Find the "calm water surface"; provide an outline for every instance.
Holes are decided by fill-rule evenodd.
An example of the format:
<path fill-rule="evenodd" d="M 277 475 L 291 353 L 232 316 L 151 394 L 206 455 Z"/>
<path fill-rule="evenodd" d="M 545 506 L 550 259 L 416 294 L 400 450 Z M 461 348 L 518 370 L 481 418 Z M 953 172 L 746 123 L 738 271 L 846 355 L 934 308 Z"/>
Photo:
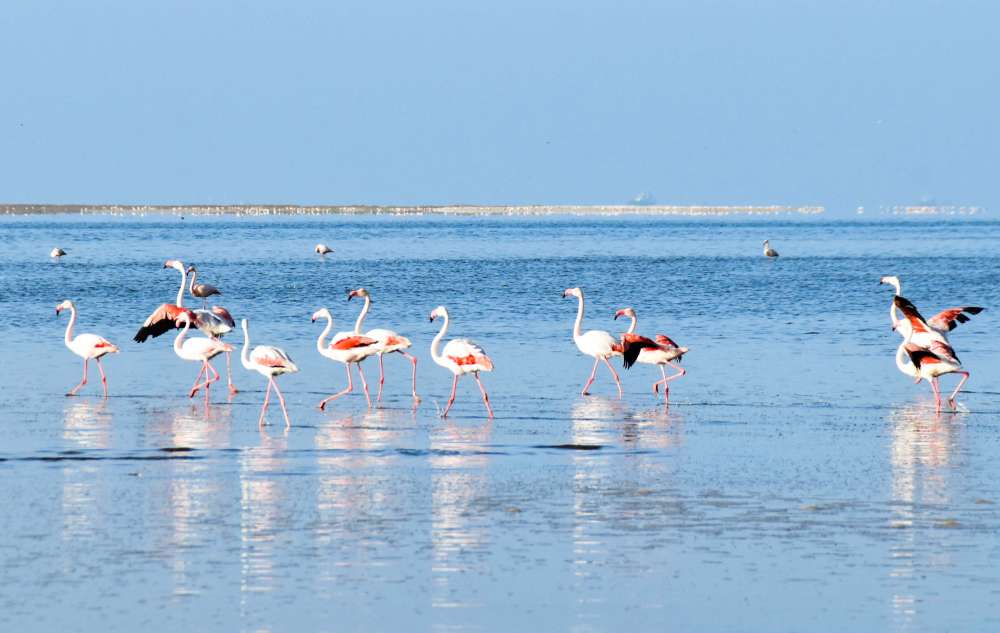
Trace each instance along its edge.
<path fill-rule="evenodd" d="M 328 631 L 693 630 L 740 631 L 995 631 L 1000 625 L 1000 465 L 998 340 L 991 332 L 999 300 L 1000 224 L 988 221 L 906 222 L 733 221 L 638 218 L 182 218 L 0 217 L 0 323 L 5 369 L 0 399 L 0 630 Z M 275 408 L 264 432 L 255 424 L 265 381 L 236 365 L 237 397 L 216 389 L 211 406 L 185 396 L 198 368 L 175 357 L 169 335 L 138 346 L 130 338 L 151 309 L 175 296 L 179 275 L 161 266 L 168 257 L 195 264 L 237 318 L 248 317 L 255 342 L 283 346 L 302 370 L 282 379 L 294 427 L 286 431 Z M 990 307 L 951 336 L 972 377 L 958 414 L 934 415 L 927 385 L 915 386 L 895 369 L 884 274 L 900 275 L 906 295 L 927 313 L 961 302 Z M 390 326 L 414 340 L 423 405 L 412 411 L 408 394 L 409 363 L 387 358 L 386 400 L 369 412 L 358 394 L 319 412 L 315 404 L 344 385 L 344 368 L 317 355 L 312 311 L 329 306 L 340 330 L 350 329 L 360 304 L 346 301 L 346 289 L 366 286 L 375 298 L 367 326 Z M 563 288 L 579 285 L 588 293 L 587 327 L 621 331 L 611 317 L 617 307 L 635 306 L 641 333 L 664 332 L 692 349 L 667 411 L 649 392 L 657 371 L 641 366 L 623 374 L 627 395 L 620 402 L 603 370 L 589 399 L 577 395 L 591 365 L 570 340 L 576 302 L 560 298 Z M 484 379 L 498 416 L 486 422 L 474 383 L 461 384 L 453 419 L 439 420 L 451 377 L 429 360 L 428 344 L 438 328 L 426 316 L 439 303 L 450 307 L 453 334 L 480 341 L 497 365 Z M 106 361 L 112 397 L 104 403 L 93 379 L 77 399 L 62 395 L 79 379 L 80 363 L 61 343 L 67 317 L 55 318 L 54 306 L 65 297 L 77 301 L 81 332 L 96 331 L 122 346 L 123 353 Z M 759 255 L 765 237 L 784 255 L 772 263 Z M 323 260 L 310 251 L 321 240 L 337 250 Z M 70 251 L 61 262 L 46 257 L 56 244 Z"/>

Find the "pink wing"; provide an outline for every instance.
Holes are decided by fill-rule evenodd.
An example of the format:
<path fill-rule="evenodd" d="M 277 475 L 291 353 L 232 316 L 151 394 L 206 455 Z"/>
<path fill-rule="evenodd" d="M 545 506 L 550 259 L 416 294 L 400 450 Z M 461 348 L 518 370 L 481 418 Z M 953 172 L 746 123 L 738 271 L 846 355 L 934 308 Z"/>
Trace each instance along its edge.
<path fill-rule="evenodd" d="M 984 308 L 975 306 L 953 307 L 942 311 L 927 321 L 928 325 L 940 331 L 951 331 L 960 323 L 968 322 L 971 318 L 967 315 L 976 315 L 983 311 Z"/>
<path fill-rule="evenodd" d="M 352 349 L 362 347 L 366 347 L 377 343 L 377 340 L 364 336 L 350 336 L 332 342 L 329 346 L 331 349 L 344 350 Z"/>

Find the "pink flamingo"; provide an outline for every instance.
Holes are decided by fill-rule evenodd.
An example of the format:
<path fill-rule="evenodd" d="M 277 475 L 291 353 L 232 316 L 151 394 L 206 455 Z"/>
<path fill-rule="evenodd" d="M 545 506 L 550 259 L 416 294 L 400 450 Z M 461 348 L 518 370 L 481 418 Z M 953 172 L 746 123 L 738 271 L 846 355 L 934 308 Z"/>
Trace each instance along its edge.
<path fill-rule="evenodd" d="M 571 296 L 578 298 L 578 310 L 573 329 L 573 338 L 579 350 L 584 354 L 595 358 L 593 369 L 581 392 L 581 395 L 589 395 L 588 390 L 595 379 L 598 363 L 603 360 L 614 379 L 621 399 L 623 392 L 619 377 L 609 362 L 610 357 L 623 355 L 623 345 L 618 341 L 607 331 L 592 330 L 585 332 L 581 332 L 581 327 L 584 314 L 584 297 L 582 289 L 578 287 L 564 290 L 563 298 Z"/>
<path fill-rule="evenodd" d="M 494 418 L 494 412 L 491 406 L 488 395 L 479 377 L 479 371 L 493 371 L 493 363 L 480 346 L 468 339 L 452 339 L 445 346 L 442 353 L 438 353 L 438 347 L 449 326 L 449 316 L 447 310 L 444 306 L 439 306 L 431 312 L 430 317 L 432 323 L 436 317 L 443 317 L 442 327 L 431 343 L 430 351 L 433 361 L 453 373 L 453 382 L 451 394 L 442 416 L 446 418 L 455 401 L 458 379 L 462 375 L 472 373 L 477 383 L 490 418 Z"/>
<path fill-rule="evenodd" d="M 947 400 L 953 410 L 957 409 L 955 399 L 971 374 L 964 370 L 953 348 L 947 343 L 934 338 L 928 347 L 912 343 L 915 335 L 928 333 L 930 326 L 911 302 L 898 294 L 894 299 L 894 307 L 899 308 L 909 326 L 903 342 L 897 350 L 896 363 L 901 372 L 915 378 L 917 384 L 924 378 L 930 383 L 935 399 L 936 411 L 941 412 L 941 397 L 938 377 L 950 373 L 960 374 L 962 378 Z M 908 365 L 903 357 L 908 357 L 910 362 Z"/>
<path fill-rule="evenodd" d="M 379 369 L 379 386 L 377 401 L 381 401 L 382 397 L 384 380 L 383 355 L 391 353 L 399 353 L 408 359 L 412 365 L 412 394 L 415 405 L 420 403 L 420 399 L 416 391 L 416 374 L 417 358 L 403 350 L 411 348 L 411 340 L 391 330 L 385 329 L 373 329 L 368 331 L 363 336 L 377 340 Z M 363 297 L 365 301 L 364 305 L 357 319 L 354 330 L 354 335 L 362 335 L 361 328 L 370 308 L 372 302 L 369 292 L 364 288 L 359 288 L 348 293 L 348 300 L 358 297 Z"/>
<path fill-rule="evenodd" d="M 242 319 L 241 324 L 244 336 L 244 342 L 241 354 L 241 362 L 246 369 L 256 371 L 268 379 L 268 385 L 263 405 L 260 413 L 259 426 L 263 428 L 265 416 L 269 403 L 269 398 L 272 386 L 277 396 L 286 422 L 286 428 L 291 426 L 283 396 L 274 378 L 279 375 L 298 372 L 298 368 L 285 351 L 274 346 L 258 345 L 249 351 L 250 343 L 247 319 Z"/>
<path fill-rule="evenodd" d="M 943 340 L 948 343 L 947 334 L 956 328 L 958 324 L 965 323 L 970 320 L 970 315 L 977 315 L 985 309 L 977 306 L 960 306 L 943 310 L 926 321 L 928 332 L 914 332 L 912 344 L 929 345 L 932 340 Z M 911 329 L 909 321 L 905 319 L 898 319 L 895 302 L 890 302 L 890 316 L 893 327 L 905 340 Z M 895 296 L 901 296 L 901 282 L 897 276 L 882 276 L 879 281 L 880 285 L 884 284 L 891 285 L 895 290 Z"/>
<path fill-rule="evenodd" d="M 219 380 L 220 375 L 211 365 L 209 361 L 219 354 L 232 351 L 232 346 L 217 339 L 202 337 L 185 339 L 193 320 L 187 311 L 179 315 L 177 322 L 177 327 L 184 327 L 174 340 L 174 350 L 178 357 L 184 360 L 202 362 L 202 367 L 190 392 L 189 397 L 193 397 L 199 389 L 204 388 L 206 405 L 209 401 L 209 390 L 211 383 Z M 198 384 L 203 374 L 207 375 L 204 383 Z"/>
<path fill-rule="evenodd" d="M 648 338 L 634 333 L 637 325 L 637 316 L 633 308 L 627 307 L 616 312 L 613 318 L 626 317 L 631 318 L 631 324 L 627 332 L 623 334 L 621 338 L 624 350 L 623 355 L 624 366 L 628 370 L 635 362 L 659 366 L 661 371 L 662 379 L 653 383 L 653 393 L 658 395 L 658 387 L 662 384 L 664 388 L 664 399 L 666 403 L 669 399 L 669 381 L 682 377 L 686 374 L 686 370 L 672 361 L 681 359 L 689 350 L 679 346 L 667 336 L 662 334 L 656 335 L 655 341 Z M 678 371 L 668 377 L 665 371 L 665 365 L 669 365 Z"/>
<path fill-rule="evenodd" d="M 172 268 L 179 271 L 182 277 L 175 304 L 164 303 L 151 313 L 137 332 L 133 340 L 140 343 L 144 342 L 151 337 L 155 338 L 177 327 L 178 316 L 186 312 L 191 318 L 195 316 L 193 312 L 183 307 L 183 297 L 185 289 L 186 269 L 181 261 L 174 260 L 167 260 L 164 264 L 163 268 Z"/>
<path fill-rule="evenodd" d="M 85 333 L 73 337 L 73 329 L 77 319 L 77 313 L 74 303 L 67 299 L 55 307 L 56 315 L 60 314 L 62 310 L 66 309 L 70 310 L 71 316 L 65 332 L 64 340 L 66 347 L 84 360 L 82 381 L 65 395 L 74 397 L 80 388 L 87 384 L 88 363 L 91 358 L 96 361 L 101 377 L 105 400 L 108 396 L 107 380 L 101 362 L 101 358 L 110 353 L 119 353 L 119 348 L 102 337 L 95 334 Z"/>
<path fill-rule="evenodd" d="M 359 336 L 351 332 L 339 332 L 331 338 L 329 344 L 323 343 L 333 326 L 333 317 L 327 308 L 321 308 L 312 315 L 313 323 L 319 318 L 327 318 L 327 324 L 317 340 L 316 346 L 320 354 L 335 361 L 344 363 L 347 371 L 348 384 L 345 389 L 322 400 L 319 404 L 320 410 L 324 410 L 328 402 L 350 393 L 353 389 L 352 377 L 350 367 L 352 363 L 357 365 L 357 370 L 361 380 L 368 407 L 371 408 L 371 401 L 368 387 L 360 363 L 368 357 L 378 353 L 377 340 L 364 336 Z"/>

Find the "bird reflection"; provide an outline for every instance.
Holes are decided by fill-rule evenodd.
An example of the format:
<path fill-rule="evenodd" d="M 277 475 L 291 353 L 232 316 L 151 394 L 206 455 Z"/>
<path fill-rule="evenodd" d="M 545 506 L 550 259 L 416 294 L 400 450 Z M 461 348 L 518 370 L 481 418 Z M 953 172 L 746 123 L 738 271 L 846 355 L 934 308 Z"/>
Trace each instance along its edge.
<path fill-rule="evenodd" d="M 112 417 L 107 408 L 107 401 L 76 400 L 67 405 L 64 411 L 63 430 L 63 438 L 81 448 L 109 448 L 111 444 Z"/>
<path fill-rule="evenodd" d="M 288 522 L 281 509 L 285 480 L 273 475 L 287 469 L 287 436 L 283 433 L 272 436 L 263 431 L 260 435 L 260 446 L 244 448 L 240 458 L 240 533 L 241 545 L 240 558 L 241 580 L 241 609 L 252 610 L 252 599 L 247 593 L 272 591 L 275 583 L 275 564 L 276 536 Z"/>
<path fill-rule="evenodd" d="M 154 417 L 152 426 L 156 444 L 177 447 L 208 448 L 224 448 L 229 446 L 232 417 L 232 409 L 228 407 L 212 407 L 207 415 L 203 406 L 192 404 L 181 409 L 164 411 Z"/>

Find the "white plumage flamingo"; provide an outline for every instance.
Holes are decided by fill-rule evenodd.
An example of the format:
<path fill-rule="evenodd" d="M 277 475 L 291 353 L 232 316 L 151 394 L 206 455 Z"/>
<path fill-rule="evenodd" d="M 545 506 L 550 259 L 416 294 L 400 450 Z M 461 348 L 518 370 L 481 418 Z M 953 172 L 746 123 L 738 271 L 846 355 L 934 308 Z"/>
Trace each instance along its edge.
<path fill-rule="evenodd" d="M 603 360 L 614 379 L 618 389 L 620 399 L 623 394 L 620 379 L 608 359 L 612 357 L 622 355 L 624 346 L 607 331 L 593 330 L 581 332 L 582 321 L 584 314 L 585 304 L 583 292 L 580 287 L 565 289 L 563 297 L 576 297 L 578 301 L 578 312 L 573 328 L 573 338 L 579 350 L 584 354 L 595 358 L 593 369 L 581 392 L 581 395 L 589 395 L 588 391 L 595 379 L 598 363 Z"/>
<path fill-rule="evenodd" d="M 324 341 L 333 326 L 333 317 L 327 308 L 321 308 L 312 315 L 313 322 L 320 318 L 327 318 L 327 325 L 318 337 L 316 345 L 318 352 L 322 355 L 335 361 L 344 363 L 347 371 L 348 384 L 345 389 L 322 400 L 318 405 L 320 410 L 324 410 L 328 402 L 353 391 L 353 382 L 350 368 L 352 363 L 357 365 L 358 373 L 362 382 L 364 394 L 369 408 L 372 406 L 368 387 L 360 363 L 368 357 L 378 353 L 377 340 L 368 337 L 356 335 L 352 332 L 339 332 L 332 337 L 327 345 Z"/>
<path fill-rule="evenodd" d="M 477 383 L 490 418 L 494 418 L 494 412 L 491 406 L 488 395 L 479 377 L 479 373 L 483 371 L 489 372 L 493 370 L 493 363 L 480 346 L 469 339 L 453 339 L 446 344 L 442 352 L 438 352 L 438 347 L 449 326 L 449 317 L 447 309 L 443 306 L 439 306 L 430 313 L 430 322 L 440 316 L 443 320 L 440 331 L 434 338 L 430 347 L 431 356 L 435 363 L 449 370 L 453 375 L 452 391 L 442 417 L 446 417 L 454 403 L 456 396 L 458 377 L 467 374 L 472 374 Z"/>
<path fill-rule="evenodd" d="M 69 300 L 65 300 L 55 307 L 57 316 L 65 309 L 70 310 L 71 316 L 64 335 L 64 341 L 67 348 L 84 360 L 82 381 L 68 392 L 66 396 L 73 396 L 87 383 L 88 363 L 90 359 L 94 359 L 98 365 L 104 393 L 104 398 L 108 398 L 107 380 L 101 362 L 101 358 L 110 353 L 119 353 L 119 348 L 102 337 L 96 334 L 86 333 L 74 336 L 73 331 L 77 318 L 75 304 Z"/>
<path fill-rule="evenodd" d="M 268 385 L 259 419 L 259 427 L 264 425 L 265 414 L 269 404 L 269 398 L 272 387 L 279 400 L 286 423 L 286 427 L 291 426 L 283 395 L 277 385 L 275 377 L 280 375 L 297 372 L 298 368 L 285 351 L 276 347 L 264 345 L 255 346 L 250 352 L 250 340 L 248 330 L 248 323 L 247 319 L 242 319 L 241 324 L 244 336 L 244 341 L 241 353 L 241 362 L 246 369 L 257 372 L 268 379 Z"/>
<path fill-rule="evenodd" d="M 183 328 L 174 341 L 174 351 L 182 360 L 201 362 L 202 366 L 188 397 L 193 397 L 199 389 L 204 388 L 206 404 L 209 400 L 209 389 L 211 384 L 219 379 L 220 375 L 210 364 L 210 360 L 219 354 L 232 351 L 232 346 L 217 339 L 204 337 L 186 338 L 193 319 L 187 311 L 178 316 L 177 326 Z M 207 374 L 204 384 L 198 382 L 203 374 Z"/>
<path fill-rule="evenodd" d="M 416 357 L 404 351 L 411 346 L 411 342 L 407 337 L 403 336 L 392 330 L 378 328 L 367 331 L 364 336 L 377 340 L 379 371 L 379 386 L 377 401 L 381 401 L 384 381 L 383 356 L 392 353 L 399 353 L 408 359 L 412 366 L 412 396 L 415 404 L 419 403 L 420 399 L 416 391 L 416 371 L 417 361 Z M 364 321 L 368 313 L 372 302 L 369 291 L 364 288 L 359 288 L 348 293 L 348 300 L 358 297 L 363 297 L 365 302 L 355 324 L 354 335 L 361 335 Z"/>
<path fill-rule="evenodd" d="M 965 323 L 970 320 L 970 315 L 977 315 L 985 309 L 977 306 L 959 306 L 943 310 L 926 321 L 927 328 L 933 333 L 928 335 L 920 332 L 913 332 L 913 344 L 927 346 L 932 339 L 940 338 L 934 335 L 940 335 L 947 343 L 947 334 L 956 328 L 958 324 Z M 894 329 L 905 339 L 911 332 L 910 324 L 908 319 L 898 319 L 895 301 L 890 301 L 890 318 Z M 891 285 L 895 291 L 895 296 L 901 296 L 901 282 L 897 276 L 882 276 L 879 281 L 880 285 Z"/>
<path fill-rule="evenodd" d="M 947 400 L 952 410 L 957 409 L 955 399 L 971 374 L 963 369 L 955 351 L 948 343 L 933 338 L 931 345 L 927 347 L 913 343 L 915 336 L 929 332 L 930 328 L 927 322 L 912 303 L 902 296 L 895 296 L 894 304 L 902 313 L 909 326 L 906 336 L 897 350 L 896 363 L 901 372 L 915 378 L 917 383 L 924 378 L 930 383 L 935 399 L 936 410 L 940 411 L 941 401 L 939 377 L 949 373 L 960 374 L 962 378 Z M 908 356 L 910 363 L 904 362 Z"/>

